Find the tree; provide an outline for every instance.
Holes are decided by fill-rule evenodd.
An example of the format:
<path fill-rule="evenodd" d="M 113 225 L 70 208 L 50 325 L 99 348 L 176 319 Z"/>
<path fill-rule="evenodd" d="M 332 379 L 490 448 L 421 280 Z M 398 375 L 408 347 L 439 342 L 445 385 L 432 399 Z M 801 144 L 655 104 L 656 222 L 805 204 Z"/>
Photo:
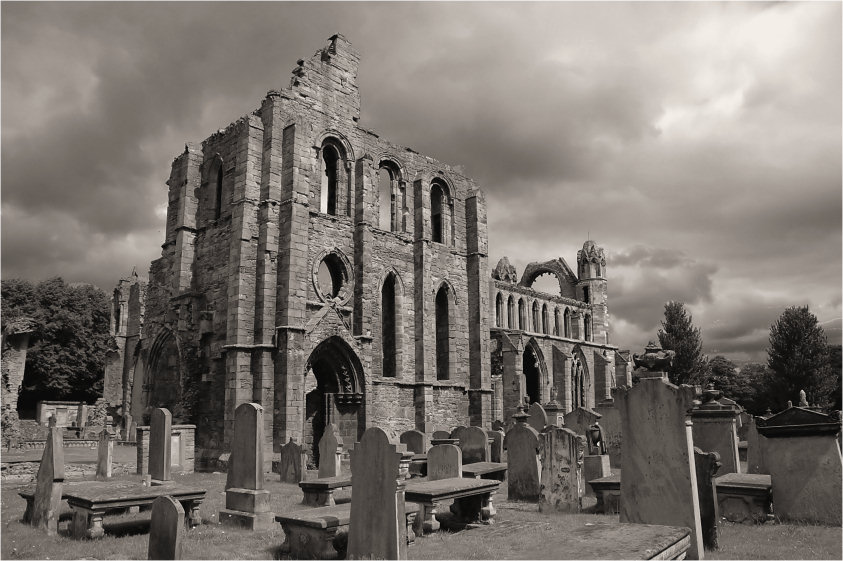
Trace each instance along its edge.
<path fill-rule="evenodd" d="M 831 405 L 834 410 L 840 410 L 843 405 L 843 384 L 841 384 L 843 376 L 843 347 L 840 345 L 829 345 L 828 349 L 829 363 L 829 367 L 836 378 L 836 387 L 833 393 L 833 397 Z"/>
<path fill-rule="evenodd" d="M 812 405 L 824 407 L 830 404 L 836 384 L 836 375 L 832 370 L 829 363 L 829 351 L 825 334 L 816 317 L 805 307 L 788 307 L 770 328 L 768 355 L 768 365 L 773 375 L 770 381 L 770 397 L 774 410 L 784 408 L 788 400 L 798 403 L 799 391 L 804 389 L 808 402 Z"/>
<path fill-rule="evenodd" d="M 732 361 L 718 354 L 708 362 L 710 373 L 709 382 L 714 384 L 715 388 L 723 392 L 724 396 L 734 400 L 746 410 L 756 415 L 764 412 L 768 406 L 767 401 L 766 388 L 769 378 L 769 371 L 765 365 L 756 363 L 748 363 L 741 368 L 737 367 Z"/>
<path fill-rule="evenodd" d="M 682 302 L 672 301 L 665 304 L 665 318 L 662 322 L 662 327 L 658 333 L 658 338 L 663 349 L 675 351 L 676 355 L 672 366 L 668 371 L 669 380 L 675 384 L 701 384 L 705 381 L 708 374 L 707 358 L 702 352 L 701 330 L 693 326 L 692 317 L 686 310 Z"/>
<path fill-rule="evenodd" d="M 110 309 L 107 296 L 103 291 L 91 285 L 68 285 L 59 277 L 40 282 L 36 285 L 28 281 L 18 279 L 2 280 L 2 302 L 3 324 L 22 316 L 29 316 L 35 321 L 35 330 L 30 337 L 22 391 L 20 396 L 21 408 L 32 407 L 37 400 L 59 399 L 92 401 L 101 395 L 107 353 L 117 348 L 109 332 L 110 322 Z"/>

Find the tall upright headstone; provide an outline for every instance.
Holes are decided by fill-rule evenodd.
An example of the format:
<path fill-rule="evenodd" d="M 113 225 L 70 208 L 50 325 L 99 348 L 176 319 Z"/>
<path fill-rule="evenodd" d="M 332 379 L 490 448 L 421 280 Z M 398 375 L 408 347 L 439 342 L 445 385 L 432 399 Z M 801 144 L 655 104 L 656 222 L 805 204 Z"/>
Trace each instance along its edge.
<path fill-rule="evenodd" d="M 564 415 L 565 427 L 571 429 L 576 433 L 585 436 L 592 425 L 597 422 L 603 416 L 589 409 L 579 407 Z"/>
<path fill-rule="evenodd" d="M 541 472 L 539 512 L 559 512 L 576 513 L 582 509 L 582 489 L 583 485 L 582 470 L 585 445 L 585 439 L 569 429 L 552 426 L 539 435 L 540 440 Z"/>
<path fill-rule="evenodd" d="M 306 470 L 306 455 L 300 446 L 291 437 L 287 444 L 283 445 L 280 450 L 279 465 L 280 481 L 288 483 L 298 483 L 302 480 Z"/>
<path fill-rule="evenodd" d="M 63 448 L 63 440 L 61 429 L 56 427 L 55 417 L 51 417 L 47 439 L 37 475 L 36 486 L 30 523 L 33 527 L 44 530 L 49 535 L 55 535 L 57 531 L 57 524 L 61 503 L 62 492 L 65 475 Z"/>
<path fill-rule="evenodd" d="M 386 433 L 378 427 L 371 427 L 365 431 L 359 443 L 351 450 L 352 484 L 354 491 L 350 514 L 347 559 L 406 559 L 407 553 L 405 511 L 405 488 L 404 479 L 400 472 L 403 446 L 391 444 Z"/>
<path fill-rule="evenodd" d="M 319 455 L 318 478 L 339 476 L 341 472 L 341 465 L 342 445 L 336 435 L 336 427 L 332 422 L 326 426 L 318 445 Z"/>
<path fill-rule="evenodd" d="M 795 406 L 764 419 L 757 419 L 757 429 L 760 436 L 762 453 L 771 478 L 773 510 L 776 516 L 783 520 L 793 520 L 840 526 L 843 473 L 841 465 L 841 450 L 839 442 L 841 430 L 840 411 L 826 414 L 807 408 Z"/>
<path fill-rule="evenodd" d="M 508 500 L 538 501 L 540 493 L 540 482 L 541 464 L 538 456 L 539 450 L 539 433 L 526 423 L 527 415 L 522 411 L 512 416 L 516 419 L 516 424 L 506 434 L 504 440 L 504 447 L 507 452 L 507 470 Z"/>
<path fill-rule="evenodd" d="M 491 430 L 487 432 L 490 440 L 490 462 L 502 463 L 506 461 L 506 456 L 503 449 L 503 441 L 505 436 L 503 430 Z"/>
<path fill-rule="evenodd" d="M 422 454 L 426 453 L 429 447 L 428 440 L 426 434 L 418 430 L 412 429 L 414 430 L 409 430 L 402 433 L 399 438 L 400 442 L 406 446 L 408 450 L 416 454 Z"/>
<path fill-rule="evenodd" d="M 694 450 L 699 502 L 700 506 L 700 517 L 703 543 L 705 550 L 717 550 L 719 529 L 718 525 L 719 517 L 719 507 L 715 478 L 721 466 L 718 452 L 703 452 L 700 448 L 695 446 Z"/>
<path fill-rule="evenodd" d="M 481 427 L 472 426 L 461 432 L 459 446 L 462 451 L 462 461 L 466 464 L 478 462 L 486 462 L 490 461 L 490 453 L 487 433 Z"/>
<path fill-rule="evenodd" d="M 274 523 L 274 516 L 270 509 L 270 492 L 264 488 L 263 457 L 263 407 L 255 403 L 242 403 L 235 411 L 235 424 L 226 483 L 226 508 L 220 511 L 219 518 L 220 522 L 234 524 L 254 530 L 270 529 Z"/>
<path fill-rule="evenodd" d="M 462 452 L 458 446 L 449 444 L 443 444 L 432 446 L 428 452 L 428 480 L 432 481 L 437 480 L 455 477 L 461 477 L 462 473 Z"/>
<path fill-rule="evenodd" d="M 98 452 L 96 472 L 95 476 L 97 480 L 107 480 L 111 478 L 112 474 L 113 452 L 114 442 L 108 429 L 108 427 L 104 427 L 99 435 L 98 444 Z"/>
<path fill-rule="evenodd" d="M 762 452 L 761 439 L 757 430 L 756 419 L 753 415 L 749 417 L 744 424 L 747 444 L 747 473 L 752 474 L 769 474 Z"/>
<path fill-rule="evenodd" d="M 531 405 L 527 413 L 529 417 L 527 424 L 533 427 L 537 432 L 541 432 L 548 424 L 548 417 L 542 405 L 537 402 Z"/>
<path fill-rule="evenodd" d="M 740 410 L 722 397 L 720 392 L 712 387 L 703 392 L 703 403 L 692 410 L 693 432 L 695 446 L 704 451 L 718 453 L 722 464 L 721 474 L 741 472 L 738 448 L 737 426 Z"/>
<path fill-rule="evenodd" d="M 177 560 L 182 558 L 183 540 L 185 529 L 184 519 L 185 515 L 182 505 L 176 500 L 169 496 L 158 496 L 153 503 L 150 523 L 148 545 L 148 560 Z"/>
<path fill-rule="evenodd" d="M 686 526 L 691 530 L 691 544 L 687 554 L 690 559 L 703 559 L 703 549 L 691 426 L 691 421 L 686 419 L 694 403 L 695 391 L 692 386 L 676 386 L 665 381 L 660 372 L 643 372 L 636 386 L 613 388 L 614 400 L 619 410 L 622 426 L 623 468 L 621 481 L 620 522 Z"/>
<path fill-rule="evenodd" d="M 170 411 L 164 408 L 157 408 L 152 411 L 150 422 L 149 457 L 149 473 L 154 484 L 160 482 L 165 482 L 171 480 L 171 449 L 172 419 Z"/>

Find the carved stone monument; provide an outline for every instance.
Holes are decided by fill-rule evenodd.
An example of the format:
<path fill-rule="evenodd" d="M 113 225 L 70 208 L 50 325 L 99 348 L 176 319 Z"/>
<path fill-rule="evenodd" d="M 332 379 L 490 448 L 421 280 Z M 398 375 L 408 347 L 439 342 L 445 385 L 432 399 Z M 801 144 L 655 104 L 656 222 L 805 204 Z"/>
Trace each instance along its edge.
<path fill-rule="evenodd" d="M 539 506 L 539 512 L 551 511 L 573 513 L 579 512 L 582 507 L 583 474 L 582 469 L 585 444 L 583 437 L 566 428 L 549 427 L 540 435 L 541 475 Z"/>
<path fill-rule="evenodd" d="M 62 434 L 55 424 L 55 417 L 51 417 L 48 436 L 37 475 L 37 479 L 30 524 L 36 528 L 45 530 L 48 535 L 55 535 L 57 531 L 57 524 L 61 503 L 62 492 L 65 475 Z"/>

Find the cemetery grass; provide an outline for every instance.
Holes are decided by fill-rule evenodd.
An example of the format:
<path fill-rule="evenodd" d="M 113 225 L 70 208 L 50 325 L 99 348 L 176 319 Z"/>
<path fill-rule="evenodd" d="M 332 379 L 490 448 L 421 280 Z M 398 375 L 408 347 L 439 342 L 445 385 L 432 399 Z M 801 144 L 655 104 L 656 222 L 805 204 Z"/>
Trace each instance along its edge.
<path fill-rule="evenodd" d="M 70 508 L 63 502 L 57 536 L 49 536 L 20 522 L 26 502 L 17 495 L 18 490 L 28 484 L 4 482 L 2 486 L 0 559 L 147 559 L 149 512 L 107 516 L 105 520 L 106 537 L 98 540 L 75 540 L 69 536 Z M 537 512 L 535 505 L 506 502 L 505 484 L 496 496 L 498 525 L 459 532 L 443 530 L 417 540 L 408 550 L 409 559 L 502 559 L 533 558 L 529 554 L 539 544 L 545 544 L 550 537 L 563 543 L 565 525 L 574 522 L 580 524 L 618 521 L 617 515 L 546 515 Z M 280 525 L 274 524 L 270 530 L 255 533 L 217 524 L 219 512 L 224 506 L 225 473 L 199 473 L 173 476 L 178 484 L 206 488 L 206 500 L 201 504 L 202 525 L 184 534 L 183 557 L 190 559 L 284 559 L 279 550 L 285 538 Z M 840 559 L 842 528 L 772 523 L 756 526 L 725 523 L 722 530 L 719 551 L 706 553 L 707 558 L 714 559 Z M 301 492 L 298 486 L 279 482 L 277 474 L 267 474 L 265 486 L 272 494 L 272 508 L 276 513 L 301 509 Z M 349 491 L 339 491 L 336 496 L 340 502 L 350 499 Z M 138 475 L 124 475 L 114 479 L 140 481 Z M 445 505 L 439 512 L 448 512 Z"/>

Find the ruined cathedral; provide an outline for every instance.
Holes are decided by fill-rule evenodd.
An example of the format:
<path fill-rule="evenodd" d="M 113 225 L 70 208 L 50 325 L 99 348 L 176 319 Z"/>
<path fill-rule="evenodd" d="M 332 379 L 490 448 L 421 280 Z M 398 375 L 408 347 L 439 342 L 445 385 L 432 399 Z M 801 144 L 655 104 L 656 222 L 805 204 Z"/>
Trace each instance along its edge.
<path fill-rule="evenodd" d="M 592 406 L 611 396 L 610 388 L 627 382 L 631 371 L 627 356 L 610 343 L 604 250 L 588 240 L 577 256 L 576 271 L 562 259 L 530 264 L 519 278 L 505 257 L 489 274 L 485 195 L 461 169 L 391 143 L 359 125 L 360 97 L 356 83 L 359 55 L 342 35 L 335 35 L 310 59 L 297 61 L 288 89 L 269 92 L 259 108 L 176 156 L 170 173 L 166 230 L 162 253 L 150 266 L 148 283 L 138 290 L 138 280 L 123 280 L 114 294 L 115 333 L 122 338 L 124 355 L 106 375 L 106 389 L 123 407 L 125 423 L 146 424 L 151 407 L 169 407 L 175 422 L 195 423 L 197 463 L 212 461 L 230 448 L 236 406 L 251 401 L 264 406 L 266 451 L 276 450 L 291 438 L 312 448 L 327 423 L 334 423 L 345 441 L 354 442 L 369 425 L 398 432 L 414 428 L 429 432 L 467 424 L 489 427 L 494 420 L 508 421 L 521 403 L 557 401 L 566 410 Z M 558 294 L 538 293 L 530 285 L 544 273 L 558 278 Z"/>

